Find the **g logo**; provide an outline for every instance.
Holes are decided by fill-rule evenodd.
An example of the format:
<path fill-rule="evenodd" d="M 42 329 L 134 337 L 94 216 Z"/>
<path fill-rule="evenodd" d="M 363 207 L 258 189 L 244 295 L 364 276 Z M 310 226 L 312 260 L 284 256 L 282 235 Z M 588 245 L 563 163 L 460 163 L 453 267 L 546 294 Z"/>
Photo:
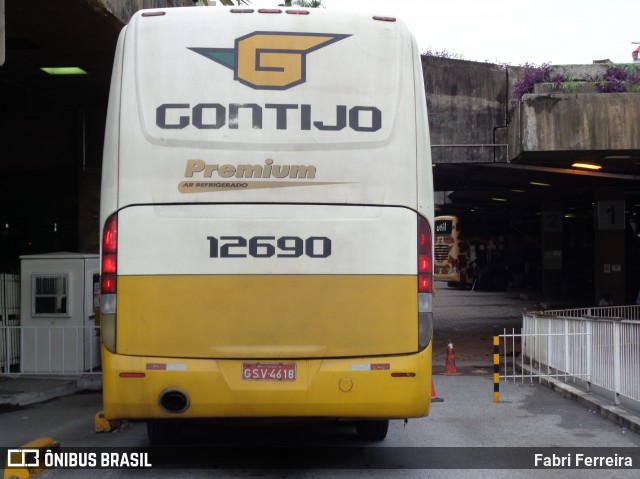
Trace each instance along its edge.
<path fill-rule="evenodd" d="M 307 54 L 343 39 L 351 35 L 329 34 L 301 33 L 255 32 L 235 40 L 235 48 L 231 49 L 215 48 L 189 48 L 194 51 L 234 71 L 234 79 L 254 89 L 271 89 L 284 90 L 306 82 L 306 58 Z"/>

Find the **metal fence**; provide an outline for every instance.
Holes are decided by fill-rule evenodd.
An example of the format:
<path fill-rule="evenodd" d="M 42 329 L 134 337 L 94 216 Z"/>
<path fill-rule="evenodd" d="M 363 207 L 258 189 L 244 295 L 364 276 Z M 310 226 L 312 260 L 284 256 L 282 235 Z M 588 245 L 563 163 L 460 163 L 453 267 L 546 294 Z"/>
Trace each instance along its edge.
<path fill-rule="evenodd" d="M 553 377 L 568 380 L 582 380 L 588 389 L 595 386 L 609 392 L 613 401 L 619 405 L 621 396 L 640 402 L 640 306 L 629 306 L 588 308 L 524 313 L 521 333 L 503 331 L 503 357 L 505 369 L 501 377 L 505 379 Z"/>
<path fill-rule="evenodd" d="M 20 276 L 13 274 L 0 274 L 0 373 L 9 373 L 12 367 L 17 367 L 20 359 L 20 344 L 19 331 L 14 328 L 19 325 L 20 311 Z"/>
<path fill-rule="evenodd" d="M 5 335 L 18 339 L 18 349 L 20 353 L 16 359 L 20 366 L 4 372 L 9 373 L 47 375 L 52 374 L 58 375 L 100 374 L 100 364 L 99 329 L 94 326 L 40 326 L 28 327 L 18 326 L 0 326 L 0 335 Z"/>

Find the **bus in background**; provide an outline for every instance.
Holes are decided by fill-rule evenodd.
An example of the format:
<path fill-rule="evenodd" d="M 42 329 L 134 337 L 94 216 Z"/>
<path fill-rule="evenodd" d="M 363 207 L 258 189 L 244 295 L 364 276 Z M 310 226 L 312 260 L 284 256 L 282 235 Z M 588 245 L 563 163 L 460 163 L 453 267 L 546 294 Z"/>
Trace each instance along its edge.
<path fill-rule="evenodd" d="M 504 264 L 502 256 L 505 246 L 504 236 L 485 238 L 475 236 L 469 237 L 463 234 L 461 221 L 455 216 L 436 216 L 434 222 L 434 281 L 444 281 L 451 287 L 492 290 L 499 290 L 506 289 L 510 280 L 509 268 Z"/>
<path fill-rule="evenodd" d="M 458 216 L 436 216 L 434 221 L 433 238 L 434 236 L 433 253 L 433 277 L 434 281 L 445 281 L 452 286 L 467 283 L 466 278 L 466 272 L 467 262 L 466 255 L 460 255 L 460 247 L 458 223 Z M 460 260 L 463 262 L 461 271 Z"/>
<path fill-rule="evenodd" d="M 151 443 L 171 442 L 179 435 L 182 420 L 229 418 L 308 418 L 354 422 L 360 436 L 379 441 L 386 436 L 390 419 L 425 417 L 430 410 L 432 341 L 433 191 L 427 114 L 420 55 L 415 41 L 402 21 L 368 14 L 285 7 L 265 10 L 246 7 L 193 7 L 141 10 L 122 31 L 116 49 L 106 125 L 101 198 L 101 300 L 104 418 L 146 422 Z"/>

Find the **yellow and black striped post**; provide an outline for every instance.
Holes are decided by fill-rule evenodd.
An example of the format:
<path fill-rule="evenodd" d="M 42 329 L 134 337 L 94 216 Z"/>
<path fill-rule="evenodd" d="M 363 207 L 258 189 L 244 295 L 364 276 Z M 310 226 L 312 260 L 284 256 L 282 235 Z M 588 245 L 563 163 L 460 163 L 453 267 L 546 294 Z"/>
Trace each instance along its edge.
<path fill-rule="evenodd" d="M 500 343 L 499 328 L 494 328 L 493 346 L 494 352 L 493 350 L 494 378 L 494 385 L 493 402 L 500 402 L 499 384 L 500 376 L 500 358 L 499 347 Z"/>

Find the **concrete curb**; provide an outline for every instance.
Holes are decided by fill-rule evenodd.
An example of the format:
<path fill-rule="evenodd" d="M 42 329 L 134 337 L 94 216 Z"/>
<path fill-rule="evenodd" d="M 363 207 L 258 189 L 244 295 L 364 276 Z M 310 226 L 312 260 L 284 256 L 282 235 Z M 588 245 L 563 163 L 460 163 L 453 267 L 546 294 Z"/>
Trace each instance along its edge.
<path fill-rule="evenodd" d="M 77 390 L 77 381 L 71 380 L 55 384 L 42 384 L 42 386 L 36 389 L 32 388 L 25 390 L 17 390 L 12 392 L 3 391 L 0 395 L 0 405 L 11 406 L 26 406 L 47 401 L 59 397 L 74 394 Z M 28 382 L 37 382 L 43 380 L 37 379 L 32 379 Z"/>
<path fill-rule="evenodd" d="M 0 377 L 0 406 L 9 406 L 18 407 L 27 406 L 64 396 L 71 395 L 79 391 L 86 390 L 98 391 L 102 388 L 101 375 L 88 375 L 68 377 L 50 377 L 20 375 L 8 377 Z"/>
<path fill-rule="evenodd" d="M 612 405 L 588 393 L 577 388 L 552 378 L 547 378 L 541 377 L 541 383 L 546 385 L 551 389 L 562 394 L 563 396 L 571 399 L 584 406 L 594 410 L 604 417 L 614 422 L 619 425 L 640 434 L 640 417 L 615 405 Z"/>
<path fill-rule="evenodd" d="M 596 412 L 607 419 L 619 425 L 640 434 L 640 416 L 634 414 L 620 407 L 611 404 L 604 400 L 585 391 L 550 377 L 546 377 L 536 369 L 524 367 L 524 371 L 537 375 L 540 383 L 561 394 L 565 397 L 571 399 L 584 406 Z"/>
<path fill-rule="evenodd" d="M 573 400 L 585 407 L 595 411 L 602 416 L 611 421 L 636 433 L 640 433 L 640 416 L 637 415 L 625 409 L 612 404 L 592 394 L 553 378 L 544 376 L 541 372 L 525 366 L 524 370 L 528 373 L 537 375 L 540 383 L 569 399 Z M 460 367 L 464 369 L 463 373 L 476 372 L 473 370 L 484 371 L 488 374 L 490 373 L 489 368 L 494 367 L 491 365 L 481 364 L 476 361 L 462 361 Z M 433 372 L 434 375 L 443 374 L 444 368 L 444 362 L 434 363 Z"/>

